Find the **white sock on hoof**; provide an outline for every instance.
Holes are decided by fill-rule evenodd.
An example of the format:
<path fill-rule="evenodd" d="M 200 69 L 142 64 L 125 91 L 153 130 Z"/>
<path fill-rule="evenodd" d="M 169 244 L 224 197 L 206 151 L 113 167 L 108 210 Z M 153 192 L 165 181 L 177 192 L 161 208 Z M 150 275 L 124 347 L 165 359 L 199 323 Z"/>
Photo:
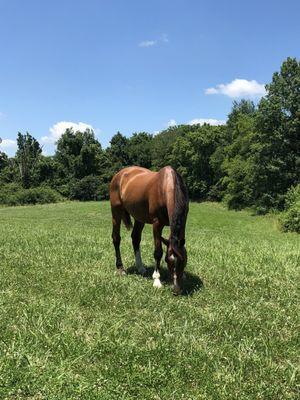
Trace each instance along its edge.
<path fill-rule="evenodd" d="M 161 283 L 160 279 L 156 278 L 158 279 L 154 279 L 153 286 L 153 287 L 157 288 L 161 288 L 162 287 L 162 283 Z"/>
<path fill-rule="evenodd" d="M 157 270 L 153 272 L 152 278 L 154 279 L 153 286 L 153 287 L 160 288 L 162 287 L 162 284 L 159 278 L 160 278 L 160 274 Z"/>
<path fill-rule="evenodd" d="M 160 274 L 158 270 L 155 270 L 153 273 L 152 278 L 155 279 L 159 279 L 160 278 Z"/>

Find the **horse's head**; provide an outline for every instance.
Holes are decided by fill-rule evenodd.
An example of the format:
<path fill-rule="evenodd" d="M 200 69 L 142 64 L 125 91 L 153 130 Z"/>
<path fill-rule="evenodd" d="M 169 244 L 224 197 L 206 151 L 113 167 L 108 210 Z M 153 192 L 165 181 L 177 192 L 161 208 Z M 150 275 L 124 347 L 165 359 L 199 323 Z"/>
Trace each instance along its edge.
<path fill-rule="evenodd" d="M 173 290 L 176 295 L 180 294 L 182 291 L 183 272 L 185 267 L 187 263 L 187 254 L 185 246 L 185 239 L 179 239 L 172 237 L 168 241 L 168 239 L 161 238 L 162 242 L 167 246 L 167 253 L 165 259 L 172 277 L 173 277 L 173 281 L 174 285 Z"/>

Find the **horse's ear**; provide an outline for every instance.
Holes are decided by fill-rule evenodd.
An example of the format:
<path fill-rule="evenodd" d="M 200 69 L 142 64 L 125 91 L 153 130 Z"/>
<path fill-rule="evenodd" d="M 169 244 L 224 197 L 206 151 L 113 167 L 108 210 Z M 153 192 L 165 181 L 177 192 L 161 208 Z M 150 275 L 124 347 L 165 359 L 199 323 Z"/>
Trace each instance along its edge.
<path fill-rule="evenodd" d="M 166 238 L 161 237 L 161 240 L 168 248 L 169 244 L 169 240 L 165 239 Z"/>

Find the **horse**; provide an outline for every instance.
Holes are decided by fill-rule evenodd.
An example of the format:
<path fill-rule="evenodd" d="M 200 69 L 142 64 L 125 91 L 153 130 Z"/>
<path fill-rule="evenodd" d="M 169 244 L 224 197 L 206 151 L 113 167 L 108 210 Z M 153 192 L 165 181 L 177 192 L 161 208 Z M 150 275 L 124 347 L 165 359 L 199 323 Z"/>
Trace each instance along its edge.
<path fill-rule="evenodd" d="M 187 262 L 187 254 L 185 246 L 185 234 L 186 222 L 189 209 L 189 201 L 187 189 L 181 176 L 176 170 L 169 166 L 163 168 L 156 172 L 137 166 L 125 167 L 113 176 L 110 185 L 110 199 L 112 218 L 112 239 L 115 250 L 117 273 L 121 275 L 125 274 L 120 252 L 120 225 L 122 220 L 128 230 L 132 229 L 131 215 L 134 220 L 134 224 L 131 235 L 137 269 L 140 274 L 144 275 L 146 271 L 142 262 L 140 248 L 141 235 L 145 224 L 152 224 L 153 229 L 155 269 L 152 276 L 154 287 L 161 288 L 160 273 L 160 265 L 163 254 L 162 243 L 166 245 L 167 250 L 165 259 L 173 282 L 173 293 L 177 295 L 182 292 L 183 272 Z M 161 237 L 164 226 L 170 226 L 170 234 L 168 239 Z"/>

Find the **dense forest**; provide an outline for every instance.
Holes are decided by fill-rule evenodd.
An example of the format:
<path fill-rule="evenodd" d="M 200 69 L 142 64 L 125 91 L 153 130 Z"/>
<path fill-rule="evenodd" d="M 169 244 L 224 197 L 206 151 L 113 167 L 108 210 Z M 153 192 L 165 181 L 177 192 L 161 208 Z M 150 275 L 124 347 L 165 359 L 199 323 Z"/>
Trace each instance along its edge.
<path fill-rule="evenodd" d="M 169 164 L 181 173 L 188 187 L 190 198 L 197 201 L 208 200 L 225 202 L 232 209 L 252 208 L 257 213 L 263 214 L 272 210 L 284 211 L 282 219 L 283 226 L 288 230 L 300 231 L 300 64 L 296 58 L 288 58 L 282 65 L 280 71 L 274 73 L 270 84 L 266 85 L 267 94 L 256 104 L 249 100 L 234 101 L 226 125 L 219 126 L 203 125 L 181 125 L 169 128 L 155 135 L 145 132 L 138 132 L 127 138 L 119 132 L 112 137 L 109 148 L 103 149 L 91 130 L 80 132 L 67 129 L 57 142 L 56 153 L 52 156 L 42 155 L 42 147 L 30 133 L 18 133 L 17 141 L 18 147 L 15 157 L 9 158 L 4 152 L 0 152 L 0 203 L 14 205 L 21 204 L 51 202 L 67 199 L 87 200 L 108 199 L 108 185 L 113 175 L 124 166 L 137 165 L 156 170 Z"/>

